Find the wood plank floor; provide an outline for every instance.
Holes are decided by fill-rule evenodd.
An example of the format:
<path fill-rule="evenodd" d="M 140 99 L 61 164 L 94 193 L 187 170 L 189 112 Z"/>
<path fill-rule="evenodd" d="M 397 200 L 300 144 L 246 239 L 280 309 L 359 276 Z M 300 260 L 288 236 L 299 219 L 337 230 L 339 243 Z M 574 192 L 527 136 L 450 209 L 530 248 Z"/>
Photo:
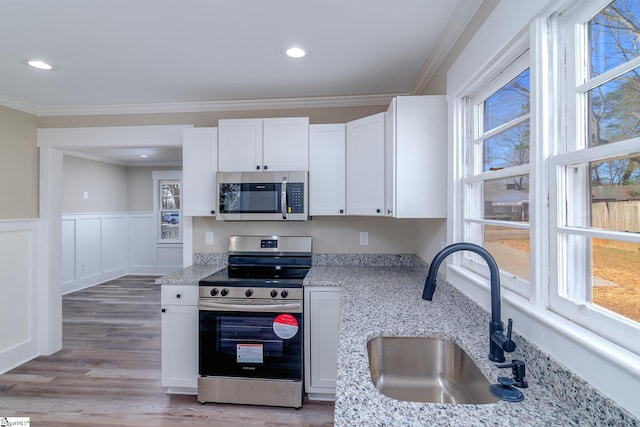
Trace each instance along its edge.
<path fill-rule="evenodd" d="M 333 426 L 333 403 L 305 401 L 301 409 L 198 403 L 195 396 L 167 395 L 161 385 L 160 285 L 156 285 L 151 276 L 128 276 L 63 296 L 63 349 L 51 356 L 41 356 L 0 376 L 0 417 L 30 417 L 32 426 L 180 426 Z"/>

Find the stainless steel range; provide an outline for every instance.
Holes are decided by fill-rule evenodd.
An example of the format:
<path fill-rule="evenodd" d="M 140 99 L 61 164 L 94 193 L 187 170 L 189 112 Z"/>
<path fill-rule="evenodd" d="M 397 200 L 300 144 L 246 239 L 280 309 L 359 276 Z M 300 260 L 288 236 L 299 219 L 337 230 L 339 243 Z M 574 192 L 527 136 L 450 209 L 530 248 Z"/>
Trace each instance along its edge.
<path fill-rule="evenodd" d="M 276 406 L 301 407 L 303 394 L 303 280 L 311 266 L 311 236 L 229 236 L 229 265 L 227 269 L 199 281 L 199 364 L 198 401 L 203 402 L 237 403 Z"/>

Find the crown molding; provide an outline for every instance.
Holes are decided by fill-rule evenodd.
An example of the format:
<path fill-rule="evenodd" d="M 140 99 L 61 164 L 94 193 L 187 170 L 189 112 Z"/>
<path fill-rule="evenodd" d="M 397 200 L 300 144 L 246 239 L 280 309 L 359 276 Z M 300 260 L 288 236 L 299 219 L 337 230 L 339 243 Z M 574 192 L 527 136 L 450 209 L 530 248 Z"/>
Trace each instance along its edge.
<path fill-rule="evenodd" d="M 0 95 L 0 104 L 17 110 L 40 116 L 64 116 L 133 114 L 170 113 L 182 113 L 228 111 L 311 108 L 334 107 L 350 107 L 384 105 L 388 105 L 394 96 L 407 95 L 403 93 L 396 94 L 385 94 L 352 96 L 318 97 L 271 99 L 245 100 L 172 103 L 133 104 L 82 106 L 74 106 L 40 107 L 32 105 L 6 97 Z"/>
<path fill-rule="evenodd" d="M 409 92 L 410 95 L 421 95 L 437 70 L 444 61 L 446 57 L 481 5 L 481 0 L 460 2 L 446 26 L 447 30 L 442 33 L 435 44 L 433 50 L 427 59 L 411 88 Z M 474 7 L 469 8 L 470 4 Z"/>
<path fill-rule="evenodd" d="M 34 115 L 38 115 L 38 108 L 32 105 L 0 94 L 0 106 L 4 106 L 9 108 L 27 113 Z"/>

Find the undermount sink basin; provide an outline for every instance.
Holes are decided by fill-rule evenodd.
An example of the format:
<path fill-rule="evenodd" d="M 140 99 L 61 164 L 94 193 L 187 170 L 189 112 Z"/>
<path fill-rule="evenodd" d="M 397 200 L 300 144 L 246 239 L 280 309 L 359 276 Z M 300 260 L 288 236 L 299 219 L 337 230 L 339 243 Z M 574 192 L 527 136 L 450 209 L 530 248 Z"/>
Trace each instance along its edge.
<path fill-rule="evenodd" d="M 464 404 L 481 404 L 494 403 L 498 400 L 489 391 L 490 384 L 469 356 L 461 347 L 450 340 L 426 337 L 398 337 L 384 336 L 371 339 L 367 344 L 370 373 L 373 384 L 384 395 L 398 400 L 420 402 Z"/>

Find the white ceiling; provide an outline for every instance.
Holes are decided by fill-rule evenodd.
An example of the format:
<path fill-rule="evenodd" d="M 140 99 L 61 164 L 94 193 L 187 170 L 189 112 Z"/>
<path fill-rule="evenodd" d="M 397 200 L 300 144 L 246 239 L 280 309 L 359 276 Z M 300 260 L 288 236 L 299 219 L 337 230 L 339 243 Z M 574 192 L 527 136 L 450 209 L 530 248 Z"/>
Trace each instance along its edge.
<path fill-rule="evenodd" d="M 391 95 L 420 93 L 483 0 L 92 0 L 0 0 L 0 104 L 38 115 L 96 114 L 227 110 L 269 105 L 291 106 L 369 105 Z M 306 48 L 308 56 L 297 60 L 286 57 L 282 50 L 294 45 Z M 42 59 L 55 65 L 52 71 L 33 70 L 24 63 L 30 59 Z"/>

